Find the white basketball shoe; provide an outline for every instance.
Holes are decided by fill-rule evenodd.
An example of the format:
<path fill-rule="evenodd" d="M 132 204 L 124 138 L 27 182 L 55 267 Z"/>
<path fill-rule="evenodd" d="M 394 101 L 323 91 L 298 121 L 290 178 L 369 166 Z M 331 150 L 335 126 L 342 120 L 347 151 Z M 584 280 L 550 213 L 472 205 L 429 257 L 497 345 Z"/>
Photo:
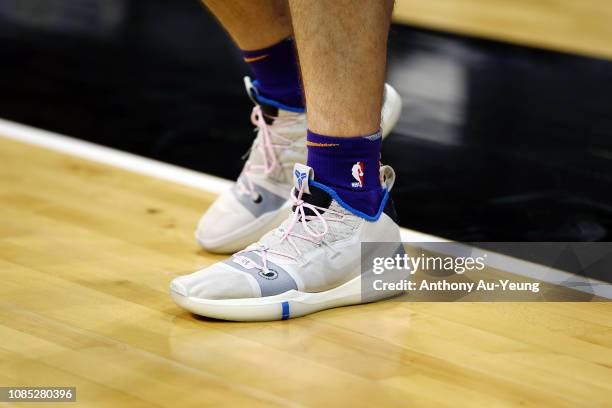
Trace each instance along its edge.
<path fill-rule="evenodd" d="M 306 162 L 306 136 L 307 128 L 305 114 L 276 108 L 257 103 L 256 90 L 248 77 L 244 79 L 247 91 L 255 103 L 251 118 L 258 131 L 241 174 L 231 189 L 220 195 L 201 218 L 195 232 L 195 237 L 202 247 L 209 251 L 223 253 L 232 253 L 259 239 L 262 235 L 276 227 L 285 219 L 292 202 L 286 197 L 291 185 L 293 164 Z M 385 87 L 384 105 L 381 114 L 381 127 L 385 138 L 399 120 L 402 104 L 400 96 L 388 83 Z"/>
<path fill-rule="evenodd" d="M 171 296 L 178 305 L 196 314 L 220 319 L 241 321 L 262 320 L 277 320 L 301 316 L 328 308 L 375 301 L 401 293 L 386 291 L 365 293 L 362 281 L 363 271 L 361 267 L 362 242 L 385 243 L 387 256 L 394 256 L 404 252 L 400 242 L 400 232 L 389 195 L 395 176 L 393 170 L 387 166 L 381 167 L 381 181 L 386 191 L 377 215 L 371 217 L 361 214 L 342 201 L 332 189 L 313 180 L 313 169 L 296 163 L 291 205 L 293 210 L 279 227 L 263 236 L 260 240 L 226 260 L 191 274 L 174 279 L 170 286 Z"/>

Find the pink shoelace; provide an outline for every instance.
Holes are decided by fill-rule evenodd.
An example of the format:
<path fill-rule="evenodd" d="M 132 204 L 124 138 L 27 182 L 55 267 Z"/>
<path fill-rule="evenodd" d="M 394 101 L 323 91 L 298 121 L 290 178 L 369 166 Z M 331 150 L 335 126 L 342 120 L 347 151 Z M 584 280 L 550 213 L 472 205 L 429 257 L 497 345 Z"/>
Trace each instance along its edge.
<path fill-rule="evenodd" d="M 275 118 L 275 122 L 271 125 L 268 125 L 265 120 L 265 115 L 259 105 L 255 105 L 251 114 L 251 121 L 260 133 L 258 139 L 253 147 L 260 151 L 263 159 L 263 164 L 253 164 L 247 163 L 243 169 L 242 176 L 237 184 L 238 190 L 241 194 L 254 196 L 255 192 L 254 187 L 251 177 L 257 173 L 263 173 L 268 175 L 277 169 L 286 166 L 293 166 L 293 163 L 287 164 L 278 163 L 277 150 L 288 148 L 292 146 L 293 141 L 278 134 L 275 129 L 292 126 L 298 121 L 292 118 Z M 255 199 L 258 197 L 251 197 Z"/>
<path fill-rule="evenodd" d="M 290 223 L 280 239 L 280 242 L 286 240 L 296 252 L 296 256 L 272 249 L 267 245 L 260 243 L 256 243 L 233 255 L 238 256 L 243 253 L 250 252 L 255 252 L 262 258 L 262 265 L 255 264 L 256 268 L 268 272 L 267 261 L 268 254 L 281 256 L 297 261 L 302 255 L 302 253 L 295 243 L 293 238 L 305 240 L 317 245 L 325 244 L 324 237 L 329 231 L 328 222 L 343 222 L 346 215 L 340 212 L 321 207 L 305 202 L 302 198 L 304 191 L 304 183 L 296 196 L 294 187 L 291 193 L 294 209 Z M 313 220 L 319 220 L 322 226 L 322 230 L 318 231 L 310 227 L 307 222 Z M 298 223 L 302 223 L 303 229 L 307 235 L 298 233 L 293 230 Z M 306 215 L 306 209 L 310 210 L 316 215 Z M 328 246 L 332 251 L 337 252 L 332 247 Z"/>

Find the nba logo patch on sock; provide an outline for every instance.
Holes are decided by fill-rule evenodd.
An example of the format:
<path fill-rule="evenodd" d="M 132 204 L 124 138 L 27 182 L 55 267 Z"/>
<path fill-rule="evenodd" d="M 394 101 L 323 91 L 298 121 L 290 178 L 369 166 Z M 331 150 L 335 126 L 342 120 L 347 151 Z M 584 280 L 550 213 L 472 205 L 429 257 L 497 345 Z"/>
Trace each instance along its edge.
<path fill-rule="evenodd" d="M 352 182 L 351 186 L 354 188 L 363 188 L 364 184 L 364 163 L 362 162 L 358 162 L 353 165 L 352 170 L 352 174 L 353 178 L 357 181 L 353 182 Z"/>

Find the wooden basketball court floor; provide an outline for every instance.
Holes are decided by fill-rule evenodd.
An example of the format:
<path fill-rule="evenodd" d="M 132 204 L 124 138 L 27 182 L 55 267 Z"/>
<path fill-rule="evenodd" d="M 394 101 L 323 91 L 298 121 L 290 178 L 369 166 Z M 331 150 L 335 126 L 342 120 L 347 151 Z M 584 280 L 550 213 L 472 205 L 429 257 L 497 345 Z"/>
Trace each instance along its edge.
<path fill-rule="evenodd" d="M 612 303 L 436 303 L 391 301 L 330 310 L 294 320 L 260 323 L 232 323 L 197 318 L 176 306 L 166 294 L 171 278 L 193 271 L 223 258 L 202 251 L 191 236 L 198 218 L 215 197 L 213 193 L 132 172 L 0 136 L 0 386 L 77 386 L 77 403 L 68 406 L 148 407 L 229 406 L 526 406 L 599 407 L 612 406 Z"/>

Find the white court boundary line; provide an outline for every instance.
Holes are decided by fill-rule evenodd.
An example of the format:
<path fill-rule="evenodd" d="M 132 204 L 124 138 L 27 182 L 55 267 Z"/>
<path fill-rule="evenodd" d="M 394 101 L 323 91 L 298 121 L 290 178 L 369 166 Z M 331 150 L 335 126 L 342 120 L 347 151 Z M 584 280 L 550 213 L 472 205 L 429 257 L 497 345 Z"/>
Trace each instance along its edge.
<path fill-rule="evenodd" d="M 0 118 L 0 137 L 16 140 L 100 163 L 194 188 L 218 194 L 230 188 L 232 184 L 231 181 L 156 160 L 121 151 L 59 134 L 6 120 Z M 563 271 L 504 255 L 487 251 L 487 265 L 522 276 L 566 287 L 612 300 L 612 284 Z M 403 242 L 430 243 L 450 241 L 441 238 L 401 227 L 401 238 Z M 481 249 L 471 247 L 473 257 L 483 253 Z M 422 245 L 433 250 L 436 246 Z"/>
<path fill-rule="evenodd" d="M 218 194 L 230 188 L 232 184 L 229 180 L 213 176 L 156 160 L 147 158 L 52 132 L 0 119 L 0 136 L 46 148 L 111 166 L 162 179 Z"/>

